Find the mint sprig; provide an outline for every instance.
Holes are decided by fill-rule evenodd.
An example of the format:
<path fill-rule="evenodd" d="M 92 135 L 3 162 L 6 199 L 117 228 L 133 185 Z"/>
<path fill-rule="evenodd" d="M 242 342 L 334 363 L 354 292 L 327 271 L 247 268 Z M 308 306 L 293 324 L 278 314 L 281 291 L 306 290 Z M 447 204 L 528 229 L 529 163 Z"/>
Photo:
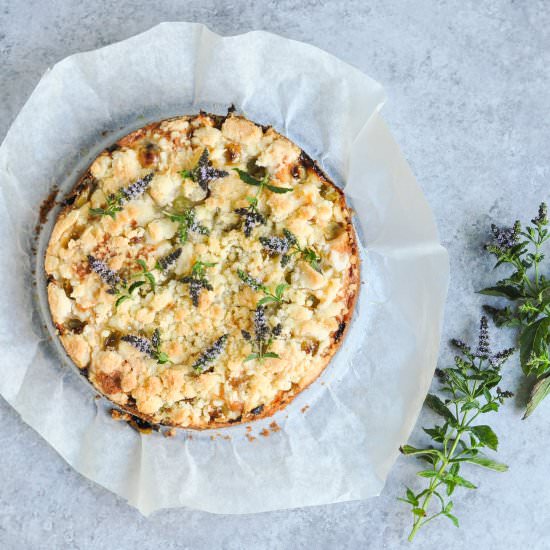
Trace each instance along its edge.
<path fill-rule="evenodd" d="M 459 521 L 453 513 L 454 505 L 451 497 L 457 488 L 476 489 L 476 485 L 461 475 L 462 468 L 467 464 L 472 464 L 499 472 L 507 471 L 508 467 L 482 452 L 486 448 L 496 452 L 499 438 L 488 424 L 473 424 L 479 416 L 498 411 L 505 399 L 512 396 L 511 392 L 503 391 L 497 386 L 501 380 L 501 367 L 515 350 L 509 349 L 496 353 L 491 353 L 486 317 L 481 318 L 478 346 L 475 351 L 461 340 L 453 340 L 452 344 L 459 352 L 452 367 L 436 371 L 442 384 L 440 391 L 445 395 L 444 399 L 434 394 L 428 394 L 424 403 L 443 419 L 443 423 L 422 430 L 432 439 L 432 444 L 422 448 L 405 445 L 399 449 L 403 454 L 417 457 L 429 465 L 416 474 L 429 484 L 418 493 L 407 487 L 405 497 L 398 499 L 410 505 L 414 522 L 408 540 L 413 540 L 419 529 L 440 516 L 447 517 L 455 526 L 459 527 Z M 436 510 L 430 507 L 431 502 L 436 500 Z"/>
<path fill-rule="evenodd" d="M 517 220 L 512 228 L 500 228 L 492 224 L 493 242 L 485 246 L 486 250 L 496 258 L 495 268 L 502 266 L 512 267 L 512 273 L 494 285 L 481 290 L 481 294 L 505 299 L 510 303 L 504 307 L 485 306 L 485 310 L 493 319 L 498 326 L 506 326 L 518 328 L 519 357 L 522 370 L 526 376 L 534 375 L 536 379 L 529 398 L 524 416 L 528 417 L 540 403 L 550 392 L 550 280 L 544 272 L 548 270 L 543 250 L 550 239 L 549 223 L 546 204 L 542 203 L 539 208 L 538 215 L 525 227 Z"/>

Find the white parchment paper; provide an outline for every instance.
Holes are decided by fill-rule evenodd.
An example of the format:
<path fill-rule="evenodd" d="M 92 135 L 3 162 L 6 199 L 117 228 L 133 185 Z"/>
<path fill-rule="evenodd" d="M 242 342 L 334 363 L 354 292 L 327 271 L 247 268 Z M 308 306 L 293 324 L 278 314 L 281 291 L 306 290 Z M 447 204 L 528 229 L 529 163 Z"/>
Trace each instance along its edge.
<path fill-rule="evenodd" d="M 365 498 L 379 494 L 391 466 L 415 422 L 436 363 L 448 276 L 448 256 L 439 243 L 433 216 L 402 155 L 378 112 L 385 100 L 381 86 L 357 70 L 318 49 L 261 31 L 223 38 L 199 24 L 165 23 L 120 43 L 64 59 L 45 74 L 10 129 L 0 149 L 0 224 L 2 299 L 0 306 L 0 393 L 77 471 L 121 496 L 145 514 L 164 507 L 184 506 L 220 513 L 247 513 Z M 178 437 L 167 439 L 160 434 L 142 435 L 109 418 L 109 402 L 93 398 L 97 395 L 66 358 L 53 334 L 44 294 L 42 255 L 56 211 L 52 212 L 34 252 L 32 236 L 40 203 L 56 183 L 66 192 L 98 152 L 124 134 L 153 120 L 203 109 L 223 114 L 231 103 L 252 120 L 271 125 L 303 147 L 344 189 L 357 214 L 355 220 L 362 246 L 362 286 L 357 311 L 342 348 L 320 379 L 274 418 L 282 430 L 265 437 L 258 435 L 273 419 L 240 426 L 205 432 L 180 431 Z"/>

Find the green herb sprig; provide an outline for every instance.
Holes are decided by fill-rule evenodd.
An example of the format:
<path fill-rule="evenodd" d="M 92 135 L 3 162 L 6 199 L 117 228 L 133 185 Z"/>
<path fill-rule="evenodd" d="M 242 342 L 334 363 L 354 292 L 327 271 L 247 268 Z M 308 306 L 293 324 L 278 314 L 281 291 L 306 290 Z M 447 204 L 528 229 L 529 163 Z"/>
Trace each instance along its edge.
<path fill-rule="evenodd" d="M 90 212 L 92 216 L 109 216 L 113 219 L 115 219 L 117 213 L 121 211 L 124 204 L 141 196 L 149 186 L 154 176 L 154 172 L 151 172 L 144 177 L 138 179 L 131 184 L 106 197 L 106 206 L 103 208 L 90 208 Z"/>
<path fill-rule="evenodd" d="M 490 349 L 487 317 L 481 317 L 478 346 L 475 351 L 461 340 L 453 340 L 452 344 L 459 351 L 453 367 L 435 371 L 443 385 L 440 391 L 446 395 L 445 401 L 434 394 L 428 394 L 424 403 L 443 419 L 443 424 L 424 430 L 434 443 L 422 449 L 407 445 L 400 448 L 403 454 L 416 457 L 426 462 L 429 466 L 416 474 L 427 481 L 429 486 L 417 493 L 407 487 L 405 497 L 398 499 L 410 505 L 414 522 L 408 539 L 412 541 L 419 529 L 440 516 L 447 517 L 456 527 L 460 524 L 452 512 L 454 504 L 450 498 L 457 487 L 476 489 L 475 485 L 460 474 L 462 467 L 467 463 L 501 472 L 507 471 L 508 467 L 481 452 L 485 448 L 497 451 L 498 437 L 488 424 L 473 424 L 480 415 L 498 411 L 505 399 L 512 396 L 511 392 L 503 391 L 497 386 L 501 380 L 501 367 L 515 350 L 508 349 L 493 354 Z M 437 509 L 432 512 L 429 507 L 433 499 L 437 501 Z"/>
<path fill-rule="evenodd" d="M 123 196 L 121 191 L 116 192 L 118 193 L 108 195 L 106 198 L 106 203 L 105 207 L 94 208 L 90 208 L 90 213 L 94 216 L 109 216 L 114 220 L 118 212 L 122 211 L 122 202 Z"/>
<path fill-rule="evenodd" d="M 245 236 L 249 237 L 251 235 L 253 228 L 259 225 L 264 225 L 266 222 L 265 218 L 258 209 L 259 198 L 264 188 L 274 193 L 281 194 L 293 191 L 294 189 L 275 186 L 269 183 L 271 178 L 267 172 L 264 177 L 260 179 L 256 179 L 247 172 L 237 168 L 234 168 L 242 182 L 258 188 L 255 197 L 245 197 L 249 204 L 248 208 L 239 208 L 234 211 L 243 218 L 243 229 Z"/>
<path fill-rule="evenodd" d="M 323 273 L 320 264 L 321 258 L 313 247 L 301 247 L 296 236 L 286 228 L 283 231 L 283 236 L 276 236 L 260 237 L 260 241 L 263 247 L 268 253 L 271 256 L 281 255 L 281 264 L 284 268 L 289 264 L 292 258 L 297 255 L 301 259 L 309 264 L 316 272 Z"/>
<path fill-rule="evenodd" d="M 132 297 L 135 291 L 144 285 L 148 283 L 152 292 L 156 292 L 157 282 L 153 271 L 149 270 L 146 263 L 142 258 L 135 260 L 141 270 L 133 275 L 131 279 L 140 278 L 140 280 L 135 281 L 128 286 L 124 280 L 116 287 L 115 294 L 120 295 L 115 302 L 115 308 Z M 153 270 L 157 270 L 164 273 L 175 264 L 176 259 L 181 255 L 182 249 L 178 248 L 157 261 Z"/>
<path fill-rule="evenodd" d="M 549 223 L 546 204 L 542 203 L 539 208 L 538 215 L 531 220 L 531 225 L 524 226 L 517 220 L 512 228 L 500 228 L 493 224 L 491 228 L 495 242 L 486 245 L 486 250 L 496 257 L 495 268 L 504 265 L 512 266 L 513 270 L 509 276 L 497 282 L 495 286 L 488 287 L 480 291 L 481 294 L 503 298 L 512 303 L 504 308 L 489 306 L 484 308 L 498 326 L 516 327 L 519 332 L 519 355 L 521 367 L 525 375 L 537 377 L 527 404 L 524 418 L 528 417 L 540 403 L 550 392 L 550 279 L 542 272 L 548 269 L 543 251 L 544 246 L 550 239 Z"/>
<path fill-rule="evenodd" d="M 132 335 L 126 335 L 121 338 L 121 340 L 127 342 L 141 352 L 156 360 L 158 364 L 172 363 L 168 355 L 160 350 L 161 342 L 160 332 L 158 328 L 154 330 L 154 331 L 150 340 L 142 336 Z"/>
<path fill-rule="evenodd" d="M 257 302 L 261 306 L 271 303 L 283 303 L 283 295 L 285 291 L 290 285 L 283 283 L 278 284 L 273 292 L 259 281 L 243 270 L 238 269 L 237 272 L 240 279 L 248 286 L 257 291 L 262 291 L 265 296 Z"/>
<path fill-rule="evenodd" d="M 196 213 L 194 208 L 188 208 L 182 214 L 165 211 L 162 212 L 172 221 L 178 223 L 178 227 L 177 231 L 178 241 L 183 244 L 187 242 L 189 237 L 189 232 L 194 232 L 203 235 L 209 235 L 210 232 L 208 228 L 195 221 Z"/>

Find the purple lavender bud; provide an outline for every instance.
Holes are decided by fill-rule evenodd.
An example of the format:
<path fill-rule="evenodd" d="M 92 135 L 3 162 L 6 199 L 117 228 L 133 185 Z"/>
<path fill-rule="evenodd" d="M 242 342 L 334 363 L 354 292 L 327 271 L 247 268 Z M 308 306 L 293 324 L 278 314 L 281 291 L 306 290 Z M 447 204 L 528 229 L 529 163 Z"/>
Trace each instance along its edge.
<path fill-rule="evenodd" d="M 106 263 L 98 259 L 91 255 L 86 256 L 91 270 L 98 274 L 102 281 L 111 287 L 111 289 L 114 293 L 116 290 L 116 286 L 121 282 L 121 278 L 115 271 L 110 269 Z"/>
<path fill-rule="evenodd" d="M 223 350 L 226 341 L 228 336 L 225 334 L 216 340 L 214 344 L 201 354 L 197 360 L 192 366 L 192 368 L 200 373 L 206 372 L 205 366 L 206 367 L 214 362 L 219 356 Z"/>
<path fill-rule="evenodd" d="M 255 336 L 257 341 L 264 341 L 269 335 L 270 330 L 267 321 L 265 314 L 265 308 L 262 306 L 258 306 L 255 311 L 253 321 L 254 322 Z"/>
<path fill-rule="evenodd" d="M 486 316 L 482 316 L 480 322 L 478 345 L 476 353 L 477 356 L 481 358 L 487 358 L 490 354 L 490 344 L 488 328 L 488 321 Z"/>
<path fill-rule="evenodd" d="M 135 181 L 127 187 L 121 190 L 122 196 L 121 204 L 137 198 L 142 195 L 149 186 L 154 175 L 152 171 L 144 177 Z"/>
<path fill-rule="evenodd" d="M 544 202 L 540 204 L 537 217 L 534 218 L 530 221 L 534 224 L 538 226 L 540 225 L 544 225 L 548 224 L 547 211 L 547 206 Z"/>
<path fill-rule="evenodd" d="M 282 254 L 286 254 L 288 251 L 290 246 L 290 242 L 284 237 L 272 236 L 267 237 L 260 237 L 259 239 L 263 247 L 268 253 L 271 256 Z"/>
<path fill-rule="evenodd" d="M 182 250 L 181 248 L 177 248 L 172 252 L 162 258 L 158 261 L 158 265 L 162 271 L 166 271 L 175 264 L 176 260 L 181 256 Z"/>
<path fill-rule="evenodd" d="M 134 335 L 126 335 L 122 336 L 121 340 L 127 342 L 139 351 L 143 353 L 152 357 L 154 354 L 154 350 L 152 345 L 150 341 L 146 338 Z"/>

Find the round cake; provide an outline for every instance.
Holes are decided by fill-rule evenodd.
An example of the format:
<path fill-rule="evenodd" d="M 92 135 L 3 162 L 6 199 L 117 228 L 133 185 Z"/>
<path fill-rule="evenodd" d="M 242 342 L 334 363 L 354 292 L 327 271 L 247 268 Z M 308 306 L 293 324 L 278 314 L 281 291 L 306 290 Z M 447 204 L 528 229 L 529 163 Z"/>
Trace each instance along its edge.
<path fill-rule="evenodd" d="M 342 342 L 359 290 L 359 263 L 356 238 L 343 194 L 299 147 L 270 127 L 263 127 L 233 113 L 223 116 L 202 113 L 194 116 L 182 116 L 150 124 L 124 137 L 97 157 L 67 199 L 53 229 L 45 257 L 48 297 L 52 318 L 66 352 L 95 388 L 120 408 L 151 423 L 200 429 L 217 427 L 267 417 L 287 404 L 323 371 Z"/>

